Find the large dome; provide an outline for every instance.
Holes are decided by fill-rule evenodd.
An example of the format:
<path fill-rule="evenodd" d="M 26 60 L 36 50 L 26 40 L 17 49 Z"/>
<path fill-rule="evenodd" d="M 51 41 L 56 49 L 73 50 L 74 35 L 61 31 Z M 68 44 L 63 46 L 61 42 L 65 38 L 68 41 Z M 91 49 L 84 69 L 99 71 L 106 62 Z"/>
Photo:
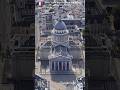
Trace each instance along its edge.
<path fill-rule="evenodd" d="M 55 27 L 54 25 L 55 30 L 66 30 L 67 28 L 65 24 L 62 20 L 59 20 L 55 25 Z"/>

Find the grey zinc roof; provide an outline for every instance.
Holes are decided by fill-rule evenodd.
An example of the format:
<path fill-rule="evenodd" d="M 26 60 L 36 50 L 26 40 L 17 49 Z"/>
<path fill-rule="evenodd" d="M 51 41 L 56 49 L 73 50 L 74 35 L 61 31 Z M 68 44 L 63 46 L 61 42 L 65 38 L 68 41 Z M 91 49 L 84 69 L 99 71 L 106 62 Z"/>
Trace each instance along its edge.
<path fill-rule="evenodd" d="M 63 30 L 67 29 L 67 28 L 64 22 L 60 20 L 55 24 L 54 28 L 57 30 Z"/>

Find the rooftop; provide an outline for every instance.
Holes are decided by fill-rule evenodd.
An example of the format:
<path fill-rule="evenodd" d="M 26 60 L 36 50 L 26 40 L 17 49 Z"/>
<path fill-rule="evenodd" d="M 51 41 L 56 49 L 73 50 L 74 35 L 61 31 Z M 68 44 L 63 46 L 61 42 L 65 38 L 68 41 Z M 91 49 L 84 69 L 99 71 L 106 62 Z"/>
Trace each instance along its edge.
<path fill-rule="evenodd" d="M 54 28 L 57 30 L 66 30 L 67 28 L 65 24 L 62 20 L 60 20 L 55 24 Z"/>

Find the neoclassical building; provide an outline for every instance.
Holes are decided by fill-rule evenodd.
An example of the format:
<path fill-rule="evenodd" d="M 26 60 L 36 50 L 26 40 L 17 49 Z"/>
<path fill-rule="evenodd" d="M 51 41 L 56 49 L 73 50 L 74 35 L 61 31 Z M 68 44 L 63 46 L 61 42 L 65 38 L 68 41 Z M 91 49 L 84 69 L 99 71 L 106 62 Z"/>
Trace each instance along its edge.
<path fill-rule="evenodd" d="M 36 60 L 38 62 L 40 62 L 40 67 L 41 69 L 40 73 L 44 73 L 45 72 L 41 70 L 47 70 L 46 71 L 46 73 L 53 73 L 74 71 L 76 67 L 81 67 L 84 65 L 80 63 L 83 62 L 84 58 L 84 48 L 83 45 L 85 44 L 81 42 L 83 41 L 81 32 L 83 32 L 78 28 L 81 28 L 81 25 L 76 24 L 72 26 L 78 25 L 77 26 L 79 27 L 75 28 L 72 28 L 73 33 L 72 31 L 71 33 L 71 28 L 67 27 L 70 26 L 65 20 L 61 19 L 62 20 L 58 20 L 54 25 L 53 30 L 52 28 L 50 36 L 43 36 L 39 37 L 44 41 L 41 43 L 39 43 L 39 50 L 37 52 L 36 57 L 37 55 Z M 70 20 L 68 20 L 68 22 L 73 23 L 75 22 Z"/>
<path fill-rule="evenodd" d="M 69 54 L 69 30 L 67 30 L 67 28 L 65 24 L 62 20 L 58 20 L 54 27 L 54 29 L 52 31 L 52 39 L 51 44 L 52 42 L 50 53 L 48 57 L 49 61 L 50 70 L 51 72 L 66 71 L 70 71 L 72 68 L 72 60 L 73 56 Z"/>

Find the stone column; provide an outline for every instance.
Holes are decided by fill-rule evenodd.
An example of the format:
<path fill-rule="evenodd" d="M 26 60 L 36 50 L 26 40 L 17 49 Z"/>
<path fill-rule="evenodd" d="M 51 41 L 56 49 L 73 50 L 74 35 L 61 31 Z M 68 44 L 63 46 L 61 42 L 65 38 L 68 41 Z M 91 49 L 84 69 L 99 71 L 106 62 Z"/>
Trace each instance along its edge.
<path fill-rule="evenodd" d="M 56 71 L 56 63 L 54 61 L 54 71 Z"/>
<path fill-rule="evenodd" d="M 71 68 L 72 64 L 72 63 L 70 60 L 69 65 L 69 70 L 73 69 Z"/>
<path fill-rule="evenodd" d="M 67 71 L 67 62 L 65 62 L 65 71 Z"/>
<path fill-rule="evenodd" d="M 61 64 L 62 67 L 62 72 L 63 70 L 63 62 L 61 63 L 62 65 Z"/>
<path fill-rule="evenodd" d="M 58 72 L 59 70 L 59 62 L 57 62 L 58 68 Z"/>
<path fill-rule="evenodd" d="M 50 62 L 50 67 L 53 72 L 53 62 Z"/>
<path fill-rule="evenodd" d="M 49 65 L 51 72 L 52 70 L 52 62 L 51 61 L 49 62 L 50 66 Z"/>

